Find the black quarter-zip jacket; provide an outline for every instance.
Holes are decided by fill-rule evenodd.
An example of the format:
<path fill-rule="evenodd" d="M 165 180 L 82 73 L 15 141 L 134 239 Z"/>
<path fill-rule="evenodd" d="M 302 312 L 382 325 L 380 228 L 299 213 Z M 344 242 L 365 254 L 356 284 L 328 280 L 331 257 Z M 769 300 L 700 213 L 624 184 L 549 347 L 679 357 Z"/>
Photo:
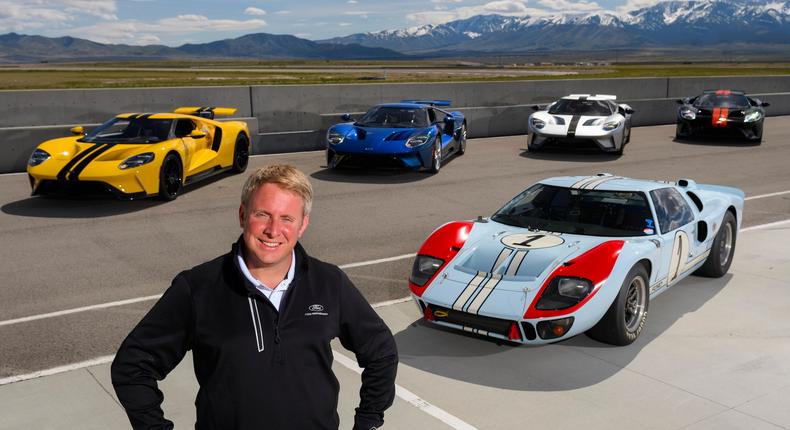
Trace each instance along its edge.
<path fill-rule="evenodd" d="M 345 348 L 355 353 L 358 364 L 363 368 L 360 403 L 355 415 L 354 430 L 367 430 L 383 425 L 383 412 L 394 402 L 397 350 L 390 330 L 339 268 L 308 256 L 299 243 L 295 249 L 295 276 L 283 299 L 280 312 L 242 275 L 236 257 L 241 240 L 225 255 L 179 274 L 160 299 L 122 343 L 111 368 L 112 383 L 134 429 L 171 429 L 174 425 L 164 417 L 161 407 L 163 396 L 157 385 L 182 359 L 187 351 L 192 351 L 195 372 L 200 388 L 196 401 L 198 430 L 338 429 L 339 423 L 337 409 L 339 384 L 331 368 L 333 357 L 330 341 L 337 336 Z"/>

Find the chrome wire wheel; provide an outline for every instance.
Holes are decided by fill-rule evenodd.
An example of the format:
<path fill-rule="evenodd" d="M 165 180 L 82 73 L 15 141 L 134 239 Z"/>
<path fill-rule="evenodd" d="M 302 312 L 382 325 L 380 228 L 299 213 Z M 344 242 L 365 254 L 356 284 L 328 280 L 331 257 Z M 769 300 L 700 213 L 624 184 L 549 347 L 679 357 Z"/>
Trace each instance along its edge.
<path fill-rule="evenodd" d="M 644 317 L 646 310 L 647 290 L 645 282 L 641 276 L 634 277 L 628 287 L 624 309 L 624 317 L 625 327 L 627 331 L 632 333 L 637 331 Z"/>
<path fill-rule="evenodd" d="M 433 152 L 432 165 L 430 170 L 432 173 L 436 173 L 440 170 L 441 166 L 441 146 L 440 137 L 437 137 Z"/>
<path fill-rule="evenodd" d="M 722 227 L 722 235 L 721 240 L 719 246 L 719 259 L 721 267 L 726 267 L 728 264 L 730 259 L 733 243 L 733 229 L 731 223 L 725 223 Z"/>

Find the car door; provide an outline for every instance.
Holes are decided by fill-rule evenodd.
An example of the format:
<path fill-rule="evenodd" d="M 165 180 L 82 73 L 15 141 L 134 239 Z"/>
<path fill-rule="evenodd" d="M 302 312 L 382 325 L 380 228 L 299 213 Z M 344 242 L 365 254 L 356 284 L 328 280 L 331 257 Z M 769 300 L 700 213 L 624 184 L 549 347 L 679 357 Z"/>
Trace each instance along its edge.
<path fill-rule="evenodd" d="M 700 252 L 700 248 L 696 243 L 695 230 L 696 226 L 694 213 L 685 199 L 674 187 L 667 187 L 650 191 L 651 200 L 654 207 L 661 251 L 661 261 L 657 270 L 657 279 L 661 284 L 672 285 L 684 277 L 684 273 L 689 269 L 688 264 Z"/>
<path fill-rule="evenodd" d="M 202 170 L 204 165 L 209 161 L 211 157 L 207 157 L 205 153 L 210 147 L 210 141 L 205 133 L 197 128 L 197 124 L 190 119 L 182 118 L 177 121 L 175 129 L 175 136 L 180 139 L 184 145 L 186 157 L 184 163 L 186 176 L 190 176 Z M 201 131 L 205 136 L 197 138 L 190 136 L 194 130 Z"/>
<path fill-rule="evenodd" d="M 454 146 L 455 142 L 452 132 L 447 133 L 448 129 L 444 121 L 448 114 L 440 109 L 429 108 L 429 118 L 432 118 L 432 122 L 437 126 L 437 138 L 440 138 L 442 143 L 442 157 L 446 156 Z"/>

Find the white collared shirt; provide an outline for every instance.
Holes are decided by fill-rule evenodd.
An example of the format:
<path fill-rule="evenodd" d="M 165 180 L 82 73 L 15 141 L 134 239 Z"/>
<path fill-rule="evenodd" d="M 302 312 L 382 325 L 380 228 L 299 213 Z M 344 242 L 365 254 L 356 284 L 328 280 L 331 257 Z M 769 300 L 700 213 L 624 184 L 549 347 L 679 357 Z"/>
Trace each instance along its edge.
<path fill-rule="evenodd" d="M 269 288 L 250 273 L 244 260 L 242 252 L 240 248 L 237 256 L 240 268 L 245 277 L 266 297 L 279 312 L 280 303 L 291 283 L 293 279 L 295 271 L 295 253 L 292 249 L 291 261 L 289 269 L 285 278 L 273 289 Z"/>

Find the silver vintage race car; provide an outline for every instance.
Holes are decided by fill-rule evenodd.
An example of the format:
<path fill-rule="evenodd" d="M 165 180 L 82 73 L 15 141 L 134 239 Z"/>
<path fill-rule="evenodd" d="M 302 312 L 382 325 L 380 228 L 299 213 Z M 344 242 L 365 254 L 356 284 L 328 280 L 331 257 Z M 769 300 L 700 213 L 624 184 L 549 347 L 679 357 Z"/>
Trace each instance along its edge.
<path fill-rule="evenodd" d="M 534 151 L 548 146 L 567 147 L 583 147 L 593 145 L 603 151 L 618 154 L 622 154 L 625 145 L 630 141 L 632 108 L 626 104 L 617 104 L 615 95 L 571 94 L 552 103 L 543 111 L 539 105 L 532 107 L 537 111 L 530 115 L 528 122 L 528 151 Z"/>

